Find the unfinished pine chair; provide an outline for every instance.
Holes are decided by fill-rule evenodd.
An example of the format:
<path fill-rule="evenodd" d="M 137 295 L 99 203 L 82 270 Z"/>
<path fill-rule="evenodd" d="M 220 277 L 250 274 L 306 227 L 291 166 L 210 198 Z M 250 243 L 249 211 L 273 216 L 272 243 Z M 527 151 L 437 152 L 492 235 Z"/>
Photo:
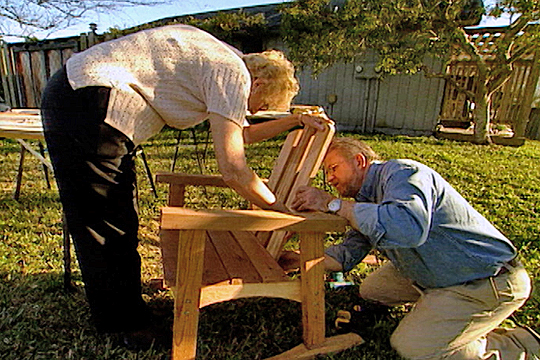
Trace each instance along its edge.
<path fill-rule="evenodd" d="M 238 298 L 260 296 L 283 298 L 301 302 L 303 315 L 303 344 L 271 359 L 306 359 L 320 354 L 342 350 L 364 342 L 357 334 L 347 334 L 325 339 L 323 244 L 325 232 L 345 231 L 346 221 L 339 217 L 327 214 L 313 214 L 291 215 L 261 210 L 194 210 L 183 207 L 185 187 L 189 185 L 204 186 L 227 186 L 222 178 L 214 176 L 161 173 L 157 175 L 157 182 L 168 183 L 170 187 L 168 206 L 162 209 L 161 220 L 161 238 L 165 283 L 173 288 L 175 300 L 175 311 L 173 335 L 173 360 L 195 359 L 199 308 L 215 303 Z M 297 186 L 307 185 L 319 169 L 334 132 L 333 126 L 328 125 L 325 131 L 319 132 L 312 129 L 302 129 L 291 132 L 285 142 L 267 183 L 281 201 L 290 206 Z M 300 238 L 301 274 L 300 280 L 291 280 L 277 262 L 282 249 L 287 230 L 297 232 Z"/>

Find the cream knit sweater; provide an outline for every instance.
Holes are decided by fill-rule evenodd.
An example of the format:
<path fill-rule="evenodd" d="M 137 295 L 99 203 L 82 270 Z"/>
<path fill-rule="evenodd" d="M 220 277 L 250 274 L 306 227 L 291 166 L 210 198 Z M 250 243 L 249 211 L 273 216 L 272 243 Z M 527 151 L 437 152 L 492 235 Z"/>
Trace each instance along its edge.
<path fill-rule="evenodd" d="M 205 120 L 210 112 L 219 114 L 243 126 L 251 83 L 249 73 L 239 54 L 230 47 L 202 30 L 187 25 L 172 25 L 143 31 L 94 46 L 85 51 L 73 55 L 66 63 L 69 82 L 74 89 L 90 86 L 104 86 L 112 88 L 105 122 L 124 133 L 137 145 L 160 131 L 165 124 L 180 129 L 191 127 Z"/>

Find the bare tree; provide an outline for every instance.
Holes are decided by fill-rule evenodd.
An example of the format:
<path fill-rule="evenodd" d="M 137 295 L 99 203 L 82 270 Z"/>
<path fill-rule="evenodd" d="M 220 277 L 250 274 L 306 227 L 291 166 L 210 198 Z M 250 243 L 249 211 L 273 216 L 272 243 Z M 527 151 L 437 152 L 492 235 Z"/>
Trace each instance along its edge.
<path fill-rule="evenodd" d="M 28 38 L 36 31 L 43 30 L 47 30 L 51 31 L 65 28 L 75 22 L 81 20 L 90 13 L 111 12 L 127 6 L 139 6 L 144 5 L 148 6 L 166 3 L 168 0 L 0 0 L 0 36 L 14 36 L 24 38 Z"/>

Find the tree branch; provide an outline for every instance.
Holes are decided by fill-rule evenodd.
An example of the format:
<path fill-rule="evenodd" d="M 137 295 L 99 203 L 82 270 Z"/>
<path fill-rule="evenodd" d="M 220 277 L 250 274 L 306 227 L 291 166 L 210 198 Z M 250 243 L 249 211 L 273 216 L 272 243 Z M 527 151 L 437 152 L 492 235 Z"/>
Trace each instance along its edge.
<path fill-rule="evenodd" d="M 5 20 L 0 22 L 0 35 L 7 36 L 14 36 L 13 31 L 15 25 L 21 27 L 21 33 L 14 35 L 25 38 L 35 30 L 50 30 L 54 28 L 63 28 L 67 26 L 74 20 L 80 19 L 91 12 L 96 12 L 105 10 L 110 11 L 117 10 L 127 6 L 149 6 L 167 3 L 171 0 L 8 0 L 7 2 L 3 0 L 0 6 L 0 18 Z"/>

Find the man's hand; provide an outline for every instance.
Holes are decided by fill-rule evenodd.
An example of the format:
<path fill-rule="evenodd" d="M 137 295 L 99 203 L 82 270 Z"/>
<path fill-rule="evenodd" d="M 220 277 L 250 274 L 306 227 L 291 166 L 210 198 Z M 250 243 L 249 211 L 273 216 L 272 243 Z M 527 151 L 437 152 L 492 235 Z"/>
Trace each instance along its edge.
<path fill-rule="evenodd" d="M 307 186 L 303 186 L 298 189 L 294 200 L 291 206 L 294 210 L 299 211 L 315 211 L 328 212 L 328 204 L 334 197 L 322 190 L 312 187 Z"/>

